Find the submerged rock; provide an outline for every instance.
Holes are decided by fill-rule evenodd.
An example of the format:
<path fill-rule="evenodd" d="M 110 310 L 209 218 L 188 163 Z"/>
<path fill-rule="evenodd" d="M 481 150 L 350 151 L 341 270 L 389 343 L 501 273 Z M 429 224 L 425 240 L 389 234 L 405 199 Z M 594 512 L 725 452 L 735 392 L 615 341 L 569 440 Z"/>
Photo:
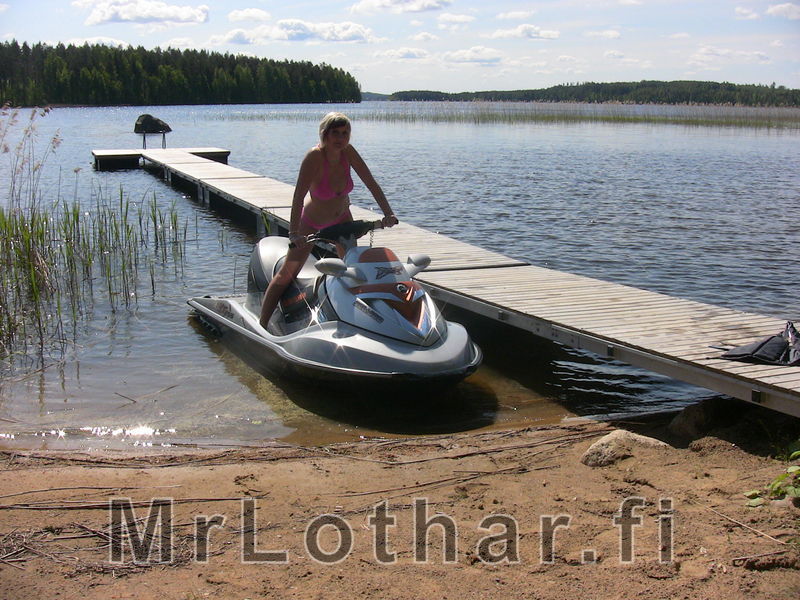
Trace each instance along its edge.
<path fill-rule="evenodd" d="M 689 440 L 695 440 L 704 436 L 711 430 L 721 425 L 728 424 L 736 413 L 729 399 L 713 397 L 686 407 L 674 417 L 668 426 L 668 431 L 674 436 Z"/>

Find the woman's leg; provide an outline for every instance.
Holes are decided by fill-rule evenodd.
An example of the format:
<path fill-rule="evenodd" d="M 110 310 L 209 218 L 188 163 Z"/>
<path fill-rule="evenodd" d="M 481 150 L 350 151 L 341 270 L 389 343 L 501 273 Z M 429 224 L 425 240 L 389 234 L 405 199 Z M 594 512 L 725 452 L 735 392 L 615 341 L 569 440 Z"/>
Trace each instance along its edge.
<path fill-rule="evenodd" d="M 310 253 L 313 245 L 308 245 L 304 248 L 297 247 L 288 249 L 287 257 L 281 268 L 271 280 L 262 300 L 260 319 L 261 326 L 266 328 L 273 313 L 282 295 L 288 286 L 298 274 Z M 301 222 L 298 233 L 305 236 L 327 226 L 354 220 L 348 207 L 338 219 L 325 225 L 319 226 L 308 219 L 301 216 Z M 340 253 L 342 249 L 336 248 Z"/>
<path fill-rule="evenodd" d="M 268 323 L 281 297 L 286 289 L 298 274 L 310 253 L 311 246 L 309 245 L 304 248 L 295 247 L 288 251 L 286 260 L 277 273 L 273 276 L 263 297 L 260 316 L 260 325 L 266 329 Z"/>
<path fill-rule="evenodd" d="M 304 247 L 296 246 L 288 250 L 286 259 L 277 273 L 273 276 L 263 297 L 260 316 L 260 325 L 266 329 L 270 319 L 281 297 L 286 289 L 298 274 L 312 250 L 313 245 L 309 244 Z M 305 236 L 317 230 L 301 223 L 298 233 Z"/>

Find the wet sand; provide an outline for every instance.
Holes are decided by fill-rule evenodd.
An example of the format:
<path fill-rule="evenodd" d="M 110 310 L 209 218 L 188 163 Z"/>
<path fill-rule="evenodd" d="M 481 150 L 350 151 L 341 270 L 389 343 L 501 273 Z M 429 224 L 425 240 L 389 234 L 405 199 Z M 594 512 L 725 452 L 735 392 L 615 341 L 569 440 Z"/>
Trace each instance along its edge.
<path fill-rule="evenodd" d="M 558 599 L 591 598 L 791 598 L 800 594 L 799 554 L 800 510 L 783 502 L 747 509 L 743 492 L 769 483 L 786 465 L 768 456 L 772 450 L 767 434 L 797 436 L 797 420 L 736 403 L 737 418 L 695 440 L 677 439 L 668 432 L 666 417 L 625 423 L 578 421 L 558 425 L 311 446 L 278 442 L 255 448 L 122 452 L 3 451 L 0 545 L 0 598 L 160 599 L 237 598 L 475 598 L 504 597 Z M 667 442 L 665 446 L 630 445 L 608 466 L 590 467 L 580 461 L 589 445 L 619 427 Z M 153 528 L 153 540 L 144 534 L 149 515 L 154 526 L 171 511 L 171 525 Z"/>

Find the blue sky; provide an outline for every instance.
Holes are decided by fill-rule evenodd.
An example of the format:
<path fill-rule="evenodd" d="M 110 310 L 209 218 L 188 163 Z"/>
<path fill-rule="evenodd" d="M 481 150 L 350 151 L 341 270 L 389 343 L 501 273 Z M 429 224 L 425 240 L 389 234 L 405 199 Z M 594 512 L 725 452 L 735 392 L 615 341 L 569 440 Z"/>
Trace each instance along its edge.
<path fill-rule="evenodd" d="M 452 92 L 462 91 L 540 88 L 561 83 L 688 79 L 783 85 L 800 89 L 800 2 L 731 0 L 555 0 L 531 2 L 499 0 L 303 0 L 291 1 L 253 0 L 0 0 L 0 39 L 23 42 L 80 43 L 84 41 L 154 47 L 199 48 L 271 58 L 325 62 L 353 73 L 365 91 L 388 93 L 407 89 L 431 89 Z"/>

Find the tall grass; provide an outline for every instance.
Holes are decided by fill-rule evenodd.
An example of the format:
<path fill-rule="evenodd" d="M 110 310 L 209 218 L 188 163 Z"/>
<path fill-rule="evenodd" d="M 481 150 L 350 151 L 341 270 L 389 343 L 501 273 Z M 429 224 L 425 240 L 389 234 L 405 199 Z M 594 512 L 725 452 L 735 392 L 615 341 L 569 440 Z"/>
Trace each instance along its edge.
<path fill-rule="evenodd" d="M 89 312 L 102 307 L 113 312 L 135 308 L 142 293 L 156 293 L 156 270 L 169 265 L 179 271 L 183 265 L 188 225 L 180 222 L 174 204 L 166 209 L 159 208 L 155 194 L 133 203 L 120 188 L 117 198 L 110 198 L 102 191 L 88 201 L 76 198 L 47 200 L 40 195 L 40 183 L 46 161 L 59 146 L 58 134 L 49 141 L 43 152 L 37 153 L 35 141 L 35 121 L 44 114 L 35 110 L 23 123 L 18 111 L 2 110 L 0 129 L 0 147 L 11 162 L 7 198 L 0 200 L 0 357 L 7 368 L 20 364 L 32 366 L 63 357 L 67 346 L 75 340 L 81 322 Z M 9 148 L 6 143 L 15 127 L 21 127 L 15 149 Z"/>
<path fill-rule="evenodd" d="M 520 125 L 530 123 L 557 124 L 604 123 L 613 124 L 652 124 L 718 127 L 743 127 L 764 129 L 793 130 L 800 129 L 800 108 L 691 105 L 640 105 L 616 103 L 521 102 L 461 101 L 387 101 L 383 102 L 369 102 L 343 108 L 353 120 L 394 123 L 449 123 L 483 125 L 488 124 Z M 318 115 L 304 108 L 280 107 L 253 111 L 221 111 L 207 117 L 216 120 L 246 121 L 271 120 L 305 121 L 317 119 Z"/>

